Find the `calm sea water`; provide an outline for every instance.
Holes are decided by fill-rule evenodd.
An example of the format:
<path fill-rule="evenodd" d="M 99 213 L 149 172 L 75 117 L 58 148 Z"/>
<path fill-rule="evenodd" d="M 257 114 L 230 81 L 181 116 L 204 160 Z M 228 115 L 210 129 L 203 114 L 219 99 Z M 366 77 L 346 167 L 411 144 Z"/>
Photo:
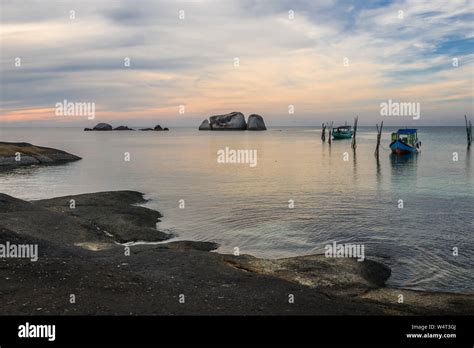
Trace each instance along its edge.
<path fill-rule="evenodd" d="M 364 243 L 367 257 L 382 261 L 392 268 L 391 285 L 406 288 L 474 293 L 473 263 L 474 201 L 473 154 L 466 151 L 465 131 L 462 127 L 418 128 L 423 152 L 409 159 L 391 158 L 388 146 L 392 127 L 384 130 L 381 152 L 378 164 L 374 156 L 376 134 L 373 128 L 359 128 L 357 155 L 351 151 L 350 140 L 334 141 L 331 146 L 321 143 L 319 129 L 309 128 L 273 128 L 265 132 L 200 132 L 194 129 L 178 128 L 165 132 L 85 132 L 77 128 L 0 128 L 0 141 L 22 141 L 62 149 L 83 157 L 82 161 L 60 166 L 25 168 L 0 174 L 0 191 L 23 199 L 37 199 L 90 192 L 127 189 L 142 191 L 151 201 L 145 205 L 158 210 L 165 215 L 159 228 L 177 235 L 179 239 L 215 241 L 222 245 L 220 252 L 232 252 L 235 246 L 243 253 L 272 258 L 321 253 L 327 243 Z M 244 164 L 217 164 L 217 151 L 225 148 L 257 150 L 258 165 L 253 168 Z M 124 161 L 124 152 L 130 152 L 131 162 Z M 179 209 L 179 200 L 185 200 L 185 209 Z M 453 246 L 458 248 L 460 256 L 453 256 Z M 289 209 L 288 200 L 294 200 L 294 209 Z M 404 204 L 403 210 L 397 207 L 400 198 Z M 458 153 L 458 161 L 453 161 L 453 151 Z M 344 162 L 345 151 L 350 157 Z"/>

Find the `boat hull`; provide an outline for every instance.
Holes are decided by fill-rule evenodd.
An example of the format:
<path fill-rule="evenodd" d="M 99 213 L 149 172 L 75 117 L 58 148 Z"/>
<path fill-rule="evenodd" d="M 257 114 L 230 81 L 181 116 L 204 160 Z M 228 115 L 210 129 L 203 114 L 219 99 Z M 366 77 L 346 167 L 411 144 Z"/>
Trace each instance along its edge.
<path fill-rule="evenodd" d="M 352 132 L 350 133 L 345 133 L 347 134 L 341 133 L 333 133 L 333 139 L 351 139 L 352 137 Z"/>
<path fill-rule="evenodd" d="M 417 153 L 418 151 L 416 147 L 413 147 L 399 140 L 396 140 L 390 144 L 390 147 L 392 151 L 392 153 L 400 155 L 410 154 L 413 153 Z"/>

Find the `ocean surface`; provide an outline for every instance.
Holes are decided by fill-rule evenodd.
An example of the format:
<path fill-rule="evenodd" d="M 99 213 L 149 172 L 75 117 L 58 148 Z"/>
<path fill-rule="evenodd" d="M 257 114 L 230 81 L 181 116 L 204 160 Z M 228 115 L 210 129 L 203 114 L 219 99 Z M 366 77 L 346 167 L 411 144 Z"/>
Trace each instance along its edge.
<path fill-rule="evenodd" d="M 467 153 L 465 130 L 461 127 L 419 127 L 422 153 L 406 159 L 391 157 L 389 147 L 391 127 L 384 129 L 379 162 L 374 156 L 376 132 L 373 127 L 359 127 L 357 136 L 358 146 L 355 154 L 351 151 L 350 140 L 333 141 L 332 145 L 321 142 L 319 128 L 274 128 L 264 132 L 209 132 L 188 128 L 175 128 L 168 132 L 85 132 L 78 128 L 0 128 L 0 141 L 21 141 L 64 150 L 83 157 L 81 161 L 59 166 L 22 168 L 0 174 L 0 192 L 24 199 L 39 199 L 74 194 L 112 190 L 135 190 L 143 192 L 150 201 L 144 205 L 158 210 L 165 216 L 157 228 L 174 234 L 180 239 L 214 241 L 221 244 L 220 252 L 232 252 L 236 246 L 241 252 L 261 257 L 276 258 L 324 252 L 324 246 L 333 242 L 364 244 L 367 258 L 381 261 L 392 268 L 392 275 L 388 282 L 392 286 L 416 289 L 474 293 L 474 208 L 473 149 Z M 218 163 L 217 152 L 226 148 L 238 150 L 257 150 L 257 165 Z M 459 248 L 459 256 L 453 256 L 453 247 Z M 124 161 L 126 152 L 130 153 L 130 161 Z M 453 152 L 458 153 L 458 161 L 453 161 Z M 289 200 L 294 201 L 294 209 L 289 208 Z M 180 200 L 184 200 L 184 209 L 180 208 Z M 403 200 L 403 208 L 399 208 L 399 200 Z"/>

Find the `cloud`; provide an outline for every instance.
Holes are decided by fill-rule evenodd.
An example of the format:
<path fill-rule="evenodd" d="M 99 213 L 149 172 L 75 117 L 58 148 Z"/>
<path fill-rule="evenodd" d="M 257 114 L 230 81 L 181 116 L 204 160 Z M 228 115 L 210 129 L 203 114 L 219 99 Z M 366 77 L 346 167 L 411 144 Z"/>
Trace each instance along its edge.
<path fill-rule="evenodd" d="M 318 124 L 329 117 L 344 120 L 357 113 L 369 123 L 377 120 L 381 100 L 406 98 L 422 102 L 422 109 L 430 111 L 428 121 L 454 123 L 454 119 L 472 111 L 473 59 L 473 3 L 469 1 L 372 1 L 368 2 L 326 1 L 142 1 L 60 1 L 2 1 L 1 104 L 0 123 L 20 122 L 30 118 L 47 123 L 56 121 L 35 110 L 47 110 L 60 100 L 95 101 L 105 118 L 141 119 L 167 117 L 171 124 L 188 119 L 190 125 L 210 114 L 237 110 L 262 113 L 271 124 L 291 123 L 296 120 L 302 124 Z M 295 105 L 296 115 L 290 117 L 287 112 L 289 104 Z M 186 115 L 177 114 L 179 104 L 186 104 Z M 14 67 L 15 57 L 21 57 L 21 67 Z M 287 15 L 291 9 L 296 14 L 292 21 Z M 124 67 L 124 60 L 129 57 L 131 67 Z M 70 11 L 75 11 L 75 19 L 70 19 Z M 239 59 L 240 66 L 234 67 L 235 58 Z M 453 67 L 453 58 L 457 58 L 458 66 Z M 180 11 L 184 11 L 184 19 L 179 19 Z"/>

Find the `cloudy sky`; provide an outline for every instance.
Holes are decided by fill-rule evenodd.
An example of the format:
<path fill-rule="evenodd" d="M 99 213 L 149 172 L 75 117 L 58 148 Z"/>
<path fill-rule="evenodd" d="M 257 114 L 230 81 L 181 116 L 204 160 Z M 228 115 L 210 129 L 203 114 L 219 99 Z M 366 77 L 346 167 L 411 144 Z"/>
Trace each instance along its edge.
<path fill-rule="evenodd" d="M 425 125 L 462 124 L 464 113 L 473 116 L 474 43 L 474 1 L 439 0 L 367 1 L 308 0 L 304 1 L 274 0 L 166 1 L 139 0 L 135 1 L 35 1 L 1 0 L 1 94 L 0 125 L 59 126 L 91 125 L 100 121 L 138 126 L 161 124 L 172 126 L 196 126 L 209 115 L 238 111 L 263 115 L 268 125 L 318 125 L 325 120 L 350 121 L 358 114 L 362 124 L 373 124 L 383 119 L 393 125 L 416 124 Z M 417 122 L 406 118 L 383 118 L 380 114 L 380 103 L 388 100 L 421 103 L 421 118 Z M 55 116 L 55 104 L 62 101 L 95 103 L 96 118 L 93 122 L 82 116 Z M 130 60 L 130 67 L 123 66 L 127 56 Z M 288 113 L 289 105 L 294 105 L 294 114 Z M 185 105 L 185 113 L 179 113 L 180 105 Z"/>

